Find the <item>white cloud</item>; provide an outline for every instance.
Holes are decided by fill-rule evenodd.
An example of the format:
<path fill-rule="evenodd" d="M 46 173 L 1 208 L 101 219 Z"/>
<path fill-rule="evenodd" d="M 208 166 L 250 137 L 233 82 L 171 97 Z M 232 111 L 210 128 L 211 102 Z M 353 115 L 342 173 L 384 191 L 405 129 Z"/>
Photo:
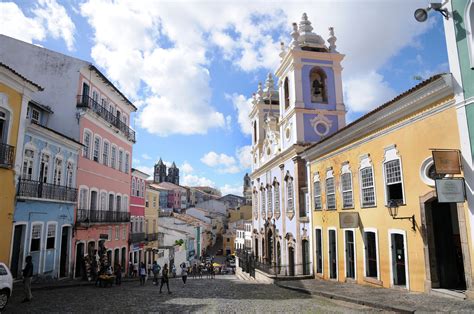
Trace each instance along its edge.
<path fill-rule="evenodd" d="M 214 187 L 215 183 L 211 180 L 207 178 L 189 174 L 185 175 L 182 180 L 181 185 L 188 186 L 207 186 Z"/>
<path fill-rule="evenodd" d="M 240 167 L 237 165 L 233 165 L 220 169 L 217 170 L 217 171 L 222 174 L 233 174 L 237 173 L 241 171 Z"/>
<path fill-rule="evenodd" d="M 355 77 L 346 81 L 344 85 L 345 97 L 345 101 L 350 104 L 350 109 L 355 112 L 364 112 L 373 109 L 378 106 L 379 106 L 390 99 L 396 96 L 396 92 L 391 88 L 385 80 L 384 82 L 383 76 L 375 72 L 371 72 L 366 75 Z"/>
<path fill-rule="evenodd" d="M 152 157 L 145 153 L 141 155 L 142 158 L 146 160 L 151 160 L 152 158 Z"/>
<path fill-rule="evenodd" d="M 221 191 L 222 195 L 233 194 L 240 196 L 244 195 L 243 194 L 243 188 L 242 184 L 236 184 L 230 185 L 231 184 L 226 184 L 218 189 Z"/>
<path fill-rule="evenodd" d="M 134 167 L 137 169 L 149 175 L 148 179 L 153 179 L 154 169 L 153 167 L 141 166 L 137 166 L 139 167 Z"/>
<path fill-rule="evenodd" d="M 194 170 L 192 166 L 186 161 L 179 167 L 180 171 L 182 171 L 183 174 L 188 174 L 193 172 Z"/>
<path fill-rule="evenodd" d="M 75 26 L 64 7 L 55 0 L 39 0 L 35 8 L 32 10 L 33 16 L 29 17 L 25 15 L 23 11 L 19 8 L 17 4 L 10 2 L 0 2 L 0 8 L 2 23 L 0 33 L 23 41 L 31 43 L 35 40 L 42 41 L 49 37 L 56 39 L 63 39 L 69 51 L 74 49 L 74 38 Z"/>
<path fill-rule="evenodd" d="M 249 114 L 252 108 L 251 98 L 247 98 L 243 95 L 234 93 L 233 95 L 226 94 L 225 97 L 231 100 L 233 104 L 235 110 L 237 110 L 238 120 L 240 127 L 241 132 L 246 135 L 252 135 L 252 129 L 251 122 L 249 118 Z"/>
<path fill-rule="evenodd" d="M 238 148 L 236 153 L 239 161 L 240 166 L 243 170 L 247 170 L 251 168 L 252 160 L 251 149 L 251 145 L 247 145 L 242 147 Z"/>
<path fill-rule="evenodd" d="M 231 156 L 222 153 L 218 154 L 213 151 L 206 153 L 200 160 L 202 162 L 208 166 L 212 167 L 223 166 L 231 166 L 235 164 L 235 158 Z"/>
<path fill-rule="evenodd" d="M 73 22 L 69 16 L 66 10 L 62 5 L 58 4 L 56 0 L 39 0 L 38 5 L 33 11 L 38 20 L 45 25 L 51 36 L 56 39 L 62 38 L 65 42 L 68 50 L 74 50 L 74 38 L 75 26 Z"/>

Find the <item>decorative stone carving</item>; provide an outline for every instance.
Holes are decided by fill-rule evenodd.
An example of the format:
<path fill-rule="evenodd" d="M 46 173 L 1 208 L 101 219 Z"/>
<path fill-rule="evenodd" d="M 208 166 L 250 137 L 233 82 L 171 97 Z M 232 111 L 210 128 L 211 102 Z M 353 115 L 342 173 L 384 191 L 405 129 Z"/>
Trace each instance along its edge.
<path fill-rule="evenodd" d="M 332 126 L 332 121 L 322 114 L 319 114 L 309 121 L 310 122 L 316 134 L 320 136 L 325 136 L 329 133 Z"/>
<path fill-rule="evenodd" d="M 336 48 L 336 44 L 335 44 L 337 39 L 334 35 L 334 29 L 333 27 L 329 27 L 329 34 L 330 36 L 327 41 L 328 41 L 329 45 L 329 51 L 332 52 L 337 52 Z"/>
<path fill-rule="evenodd" d="M 298 38 L 298 43 L 299 41 L 300 46 L 307 46 L 319 48 L 326 48 L 325 46 L 325 42 L 320 35 L 318 35 L 312 32 L 313 28 L 310 21 L 309 21 L 306 13 L 303 13 L 302 18 L 299 24 L 299 28 L 298 31 L 300 35 Z"/>

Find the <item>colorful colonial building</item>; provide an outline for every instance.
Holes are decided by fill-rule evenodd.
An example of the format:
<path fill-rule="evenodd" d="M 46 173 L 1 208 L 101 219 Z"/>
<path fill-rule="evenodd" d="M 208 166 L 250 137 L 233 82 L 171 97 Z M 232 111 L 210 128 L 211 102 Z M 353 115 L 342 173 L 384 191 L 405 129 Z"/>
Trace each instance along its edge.
<path fill-rule="evenodd" d="M 145 261 L 144 251 L 146 242 L 145 209 L 146 181 L 149 175 L 136 169 L 132 168 L 131 181 L 131 191 L 130 214 L 130 226 L 131 230 L 130 235 L 130 259 L 137 269 L 140 263 Z"/>
<path fill-rule="evenodd" d="M 260 83 L 253 100 L 253 106 L 249 115 L 253 129 L 252 144 L 252 171 L 251 175 L 253 196 L 253 252 L 259 262 L 274 267 L 262 267 L 280 276 L 311 275 L 312 269 L 311 265 L 310 234 L 311 219 L 307 206 L 307 176 L 306 165 L 300 154 L 311 143 L 317 142 L 344 127 L 346 110 L 343 101 L 341 74 L 342 68 L 340 64 L 344 56 L 336 51 L 335 38 L 331 28 L 327 46 L 322 37 L 312 32 L 313 27 L 304 13 L 299 25 L 293 24 L 292 40 L 288 47 L 282 46 L 280 65 L 276 71 L 278 82 L 278 90 L 274 89 L 273 78 L 270 73 L 263 88 Z"/>
<path fill-rule="evenodd" d="M 302 155 L 309 163 L 309 169 L 312 221 L 311 235 L 315 276 L 323 279 L 424 292 L 429 292 L 438 288 L 464 290 L 472 288 L 472 267 L 470 251 L 470 232 L 466 218 L 469 212 L 463 197 L 459 203 L 444 199 L 446 194 L 438 195 L 435 186 L 452 178 L 436 171 L 441 164 L 434 164 L 432 151 L 457 152 L 460 147 L 452 78 L 450 74 L 434 76 L 365 115 L 344 128 L 307 149 Z"/>
<path fill-rule="evenodd" d="M 158 236 L 159 203 L 160 195 L 160 190 L 153 187 L 151 183 L 147 183 L 146 190 L 145 213 L 145 227 L 146 239 L 147 241 L 145 247 L 145 259 L 147 266 L 147 268 L 151 267 L 152 263 L 158 260 L 158 249 L 159 245 Z"/>
<path fill-rule="evenodd" d="M 2 231 L 0 238 L 0 262 L 10 265 L 12 234 L 14 219 L 14 215 L 16 187 L 21 171 L 22 152 L 26 122 L 27 106 L 32 97 L 33 93 L 42 90 L 42 87 L 17 72 L 17 70 L 14 65 L 6 64 L 0 58 L 0 180 L 1 184 L 0 195 L 0 224 Z"/>

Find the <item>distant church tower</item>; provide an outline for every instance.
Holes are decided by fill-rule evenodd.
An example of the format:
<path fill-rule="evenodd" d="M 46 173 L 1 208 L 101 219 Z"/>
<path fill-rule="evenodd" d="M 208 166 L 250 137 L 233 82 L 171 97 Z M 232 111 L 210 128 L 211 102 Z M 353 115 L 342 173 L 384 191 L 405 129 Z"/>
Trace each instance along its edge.
<path fill-rule="evenodd" d="M 247 172 L 244 177 L 243 191 L 243 195 L 245 199 L 245 203 L 249 206 L 252 202 L 252 189 L 250 176 L 249 176 Z"/>
<path fill-rule="evenodd" d="M 171 167 L 170 167 L 167 172 L 167 167 L 164 163 L 161 158 L 160 159 L 156 165 L 155 163 L 154 170 L 154 182 L 156 183 L 167 182 L 179 185 L 179 167 L 178 169 L 174 161 Z"/>
<path fill-rule="evenodd" d="M 167 182 L 173 183 L 177 185 L 179 185 L 179 170 L 175 164 L 174 162 L 173 162 L 171 167 L 168 169 L 168 173 Z"/>

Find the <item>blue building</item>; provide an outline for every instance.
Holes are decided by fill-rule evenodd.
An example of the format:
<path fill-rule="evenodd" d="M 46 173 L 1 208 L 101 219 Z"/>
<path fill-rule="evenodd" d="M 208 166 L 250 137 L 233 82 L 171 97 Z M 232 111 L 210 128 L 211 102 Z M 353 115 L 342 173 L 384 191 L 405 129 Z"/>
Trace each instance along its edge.
<path fill-rule="evenodd" d="M 35 102 L 30 102 L 28 106 L 24 145 L 22 149 L 18 148 L 18 153 L 23 153 L 23 157 L 21 174 L 17 189 L 17 200 L 14 215 L 11 266 L 14 277 L 19 277 L 26 256 L 31 255 L 33 259 L 34 269 L 34 275 L 56 278 L 71 276 L 71 243 L 73 235 L 74 213 L 77 198 L 76 179 L 76 173 L 78 158 L 78 153 L 82 145 L 74 140 L 63 135 L 47 126 L 49 121 L 55 118 L 50 108 Z M 74 118 L 71 123 L 77 123 Z"/>

